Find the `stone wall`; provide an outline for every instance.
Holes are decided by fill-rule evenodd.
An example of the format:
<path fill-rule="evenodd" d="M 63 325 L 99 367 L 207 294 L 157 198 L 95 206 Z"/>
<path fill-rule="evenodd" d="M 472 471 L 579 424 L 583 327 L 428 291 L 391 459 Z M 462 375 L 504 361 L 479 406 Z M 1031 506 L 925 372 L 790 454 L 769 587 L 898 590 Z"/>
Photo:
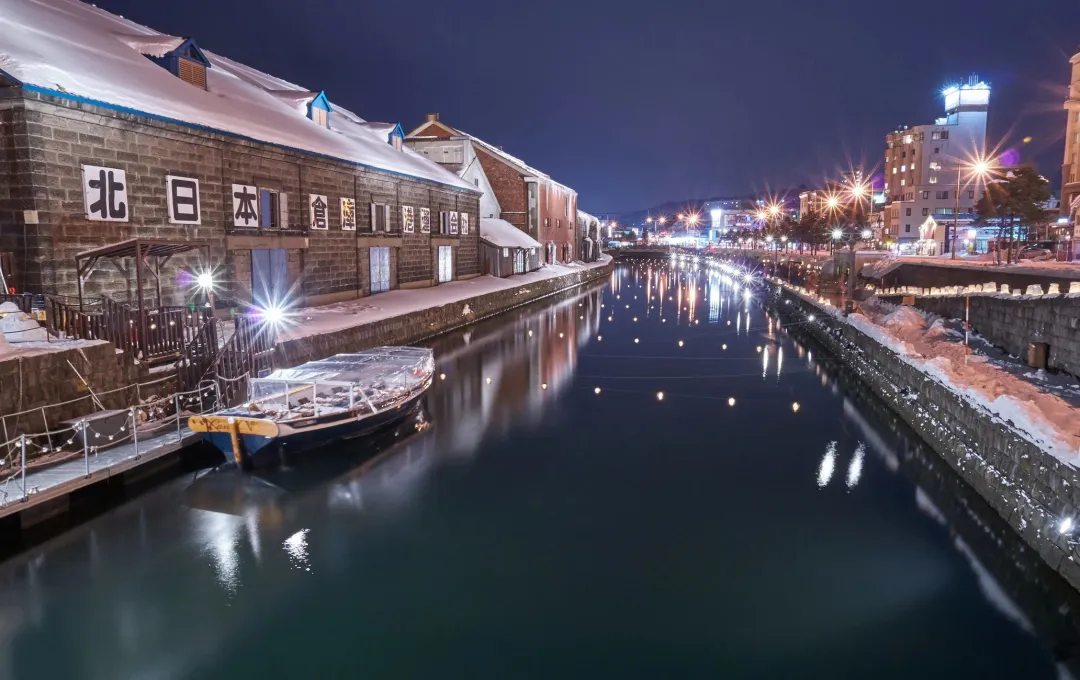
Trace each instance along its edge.
<path fill-rule="evenodd" d="M 275 362 L 279 367 L 290 366 L 331 356 L 339 353 L 354 352 L 382 345 L 406 345 L 537 300 L 565 289 L 609 276 L 612 268 L 610 264 L 505 290 L 465 299 L 449 304 L 319 335 L 282 342 L 277 345 Z M 468 316 L 462 315 L 466 304 L 472 312 Z"/>
<path fill-rule="evenodd" d="M 978 265 L 958 265 L 912 262 L 900 262 L 898 266 L 881 277 L 879 283 L 882 288 L 909 286 L 923 288 L 977 285 L 991 282 L 1008 285 L 1012 288 L 1026 289 L 1028 285 L 1037 284 L 1043 286 L 1044 293 L 1050 283 L 1058 283 L 1061 290 L 1068 290 L 1070 281 L 1080 279 L 1080 274 L 1064 270 L 1051 271 L 1025 267 L 990 267 Z"/>
<path fill-rule="evenodd" d="M 1080 505 L 1080 474 L 1022 437 L 1012 426 L 966 400 L 906 362 L 889 349 L 812 303 L 786 290 L 780 295 L 789 302 L 777 308 L 789 320 L 798 322 L 854 371 L 884 402 L 904 419 L 966 482 L 974 488 L 1039 555 L 1073 587 L 1080 589 L 1080 550 L 1071 544 L 1072 536 L 1058 533 L 1059 522 L 1064 518 L 1077 518 Z M 807 319 L 811 313 L 815 315 L 814 323 Z"/>
<path fill-rule="evenodd" d="M 69 295 L 76 293 L 74 255 L 88 249 L 136 237 L 205 242 L 211 246 L 211 262 L 219 268 L 220 300 L 251 301 L 250 248 L 280 248 L 288 252 L 293 297 L 313 303 L 328 298 L 354 297 L 367 292 L 366 259 L 371 242 L 387 237 L 371 234 L 370 203 L 390 205 L 389 228 L 398 252 L 397 275 L 390 287 L 433 285 L 436 275 L 431 263 L 431 239 L 439 236 L 439 211 L 452 210 L 469 214 L 470 234 L 454 236 L 458 277 L 478 274 L 479 194 L 429 181 L 379 171 L 294 150 L 9 87 L 0 89 L 0 237 L 0 249 L 16 252 L 23 275 L 18 283 L 23 290 Z M 128 222 L 92 222 L 85 219 L 81 174 L 83 163 L 125 170 L 130 213 Z M 278 229 L 239 228 L 232 226 L 232 183 L 274 190 L 287 198 Z M 165 179 L 168 174 L 199 179 L 201 225 L 173 225 L 168 222 Z M 101 264 L 84 286 L 88 295 L 107 294 L 121 300 L 132 300 L 135 277 L 131 261 Z M 175 256 L 162 280 L 165 304 L 187 302 L 192 288 L 175 272 L 199 267 L 199 253 Z M 325 195 L 329 203 L 327 230 L 308 229 L 308 195 Z M 341 230 L 340 198 L 356 200 L 357 230 Z M 402 205 L 416 207 L 417 227 L 413 233 L 401 232 Z M 432 235 L 419 232 L 420 207 L 430 207 Z M 25 210 L 37 211 L 38 224 L 24 223 Z"/>
<path fill-rule="evenodd" d="M 970 327 L 996 346 L 1015 356 L 1026 357 L 1029 344 L 1043 342 L 1049 344 L 1048 368 L 1064 371 L 1075 376 L 1080 376 L 1080 297 L 1060 295 L 1037 298 L 1019 298 L 988 294 L 970 296 Z M 963 319 L 965 315 L 965 296 L 917 296 L 914 303 L 917 308 L 943 317 Z"/>
<path fill-rule="evenodd" d="M 84 377 L 106 408 L 121 408 L 131 405 L 134 389 L 107 393 L 140 382 L 141 370 L 117 352 L 112 344 L 104 342 L 88 342 L 76 347 L 9 357 L 0 362 L 0 436 L 9 439 L 20 433 L 39 433 L 45 430 L 45 420 L 52 427 L 65 420 L 74 418 L 96 410 L 89 392 L 69 363 Z M 25 411 L 31 412 L 24 415 L 15 415 Z M 42 407 L 46 407 L 43 420 Z"/>

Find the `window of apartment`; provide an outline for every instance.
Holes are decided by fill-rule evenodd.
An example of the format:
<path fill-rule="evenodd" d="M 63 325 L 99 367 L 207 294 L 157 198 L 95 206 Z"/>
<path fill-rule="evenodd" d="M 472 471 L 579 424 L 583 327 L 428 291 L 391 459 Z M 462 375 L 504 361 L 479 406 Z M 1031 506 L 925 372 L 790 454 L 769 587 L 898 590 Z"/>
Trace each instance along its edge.
<path fill-rule="evenodd" d="M 900 169 L 902 173 L 907 171 L 907 167 L 906 165 L 902 165 Z"/>
<path fill-rule="evenodd" d="M 936 176 L 930 176 L 928 180 L 929 185 L 930 184 L 936 184 L 938 180 Z"/>
<path fill-rule="evenodd" d="M 948 140 L 949 138 L 949 133 L 947 130 L 943 130 L 940 134 L 940 139 L 943 140 Z"/>
<path fill-rule="evenodd" d="M 929 169 L 932 170 L 940 170 L 941 166 L 940 162 L 936 161 L 931 161 L 929 165 Z"/>
<path fill-rule="evenodd" d="M 951 216 L 953 213 L 953 208 L 938 207 L 934 209 L 934 216 L 940 216 L 944 215 L 947 216 Z"/>
<path fill-rule="evenodd" d="M 556 227 L 557 229 L 561 229 L 562 227 L 562 220 L 559 218 L 557 218 L 556 221 Z"/>
<path fill-rule="evenodd" d="M 901 152 L 901 158 L 906 158 L 907 153 L 906 150 Z"/>
<path fill-rule="evenodd" d="M 281 228 L 287 221 L 281 219 L 285 212 L 283 208 L 286 202 L 286 195 L 272 189 L 265 189 L 259 188 L 259 228 L 270 229 Z"/>
<path fill-rule="evenodd" d="M 940 200 L 947 200 L 949 197 L 949 190 L 945 190 L 936 192 L 936 198 Z"/>
<path fill-rule="evenodd" d="M 893 175 L 897 174 L 898 170 L 896 167 L 893 167 L 892 172 Z"/>
<path fill-rule="evenodd" d="M 923 191 L 922 194 L 922 198 L 925 199 L 929 199 L 930 195 L 930 192 L 928 191 Z"/>
<path fill-rule="evenodd" d="M 905 179 L 901 179 L 901 185 L 902 187 L 906 185 L 906 181 Z"/>
<path fill-rule="evenodd" d="M 192 85 L 199 87 L 204 90 L 207 89 L 206 80 L 206 66 L 189 59 L 183 58 L 177 58 L 177 74 L 180 79 Z"/>
<path fill-rule="evenodd" d="M 906 224 L 905 227 L 905 231 L 906 233 L 910 233 L 911 231 L 911 226 L 910 224 Z"/>
<path fill-rule="evenodd" d="M 941 135 L 941 131 L 933 131 L 932 134 L 932 140 L 939 140 L 942 138 Z"/>
<path fill-rule="evenodd" d="M 546 217 L 544 219 L 544 227 L 545 229 L 549 228 L 550 224 L 549 219 L 550 218 Z"/>
<path fill-rule="evenodd" d="M 906 216 L 911 216 L 912 212 L 912 208 L 908 207 L 907 209 L 906 207 Z"/>
<path fill-rule="evenodd" d="M 935 154 L 939 154 L 940 152 L 940 147 L 934 147 L 934 149 L 933 153 Z"/>
<path fill-rule="evenodd" d="M 975 191 L 973 190 L 969 190 L 968 193 L 968 198 L 972 200 L 975 198 Z"/>
<path fill-rule="evenodd" d="M 924 141 L 925 137 L 925 132 L 920 132 L 919 135 L 919 142 Z"/>
<path fill-rule="evenodd" d="M 922 216 L 928 216 L 929 212 L 929 208 L 922 208 Z"/>

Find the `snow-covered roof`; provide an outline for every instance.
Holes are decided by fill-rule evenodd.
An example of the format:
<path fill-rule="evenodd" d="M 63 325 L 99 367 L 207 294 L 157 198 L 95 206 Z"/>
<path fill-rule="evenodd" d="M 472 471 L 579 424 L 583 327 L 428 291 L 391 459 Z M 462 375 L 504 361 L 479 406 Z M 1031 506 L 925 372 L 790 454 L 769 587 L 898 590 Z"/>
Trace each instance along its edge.
<path fill-rule="evenodd" d="M 385 140 L 399 127 L 399 123 L 369 122 L 365 122 L 361 125 L 373 133 L 378 135 Z"/>
<path fill-rule="evenodd" d="M 513 166 L 520 173 L 526 176 L 535 177 L 559 186 L 569 191 L 575 191 L 555 180 L 549 175 L 529 165 L 522 160 L 508 153 L 503 150 L 459 129 L 450 126 L 439 120 L 426 122 L 417 129 L 425 127 L 430 123 L 438 124 L 457 136 L 467 138 L 490 154 Z M 439 137 L 418 135 L 410 133 L 408 137 L 414 139 L 439 139 Z"/>
<path fill-rule="evenodd" d="M 25 89 L 63 98 L 79 100 L 178 123 L 204 127 L 231 135 L 294 149 L 474 192 L 476 188 L 410 149 L 397 150 L 353 121 L 346 120 L 337 105 L 328 130 L 308 119 L 298 106 L 312 91 L 203 50 L 212 67 L 207 70 L 207 91 L 182 81 L 143 55 L 161 57 L 183 43 L 183 39 L 163 34 L 77 0 L 0 0 L 0 72 L 22 84 Z"/>
<path fill-rule="evenodd" d="M 540 244 L 526 233 L 505 220 L 497 218 L 480 218 L 480 239 L 485 242 L 498 247 L 533 248 L 539 248 Z"/>

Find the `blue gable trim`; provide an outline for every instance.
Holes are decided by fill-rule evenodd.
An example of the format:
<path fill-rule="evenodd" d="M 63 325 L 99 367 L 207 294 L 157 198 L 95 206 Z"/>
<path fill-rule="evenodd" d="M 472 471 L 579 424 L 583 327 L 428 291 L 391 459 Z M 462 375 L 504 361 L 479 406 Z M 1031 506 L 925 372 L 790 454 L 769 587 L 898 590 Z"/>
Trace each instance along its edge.
<path fill-rule="evenodd" d="M 394 137 L 400 137 L 403 141 L 405 138 L 405 134 L 401 125 L 400 122 L 396 123 L 394 128 L 389 134 L 388 142 Z"/>
<path fill-rule="evenodd" d="M 435 180 L 424 178 L 355 161 L 340 158 L 329 155 L 258 139 L 244 135 L 184 121 L 65 92 L 24 83 L 20 86 L 25 90 L 64 100 L 88 104 L 106 109 L 202 131 L 297 153 L 311 157 L 329 160 L 355 167 L 383 173 L 394 176 L 444 187 L 451 190 L 479 194 L 483 194 L 480 190 L 467 187 L 459 187 Z"/>
<path fill-rule="evenodd" d="M 320 91 L 309 105 L 309 113 L 312 108 L 320 109 L 331 113 L 333 110 L 326 96 L 324 91 Z"/>
<path fill-rule="evenodd" d="M 176 48 L 165 56 L 182 57 L 201 64 L 207 68 L 212 68 L 211 64 L 202 51 L 197 45 L 193 39 L 188 38 Z"/>

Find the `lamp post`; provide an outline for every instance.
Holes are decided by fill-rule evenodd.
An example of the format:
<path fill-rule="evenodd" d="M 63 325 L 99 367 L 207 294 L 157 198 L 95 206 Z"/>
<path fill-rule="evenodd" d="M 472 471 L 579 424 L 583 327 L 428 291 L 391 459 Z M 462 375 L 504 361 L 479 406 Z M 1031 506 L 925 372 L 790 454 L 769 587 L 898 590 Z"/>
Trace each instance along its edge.
<path fill-rule="evenodd" d="M 964 167 L 964 163 L 958 161 L 957 166 L 957 176 L 954 209 L 954 217 L 951 237 L 950 254 L 950 259 L 956 260 L 956 249 L 959 214 L 959 208 L 962 172 Z M 990 172 L 990 164 L 988 160 L 981 157 L 969 166 L 974 177 L 981 178 Z"/>

